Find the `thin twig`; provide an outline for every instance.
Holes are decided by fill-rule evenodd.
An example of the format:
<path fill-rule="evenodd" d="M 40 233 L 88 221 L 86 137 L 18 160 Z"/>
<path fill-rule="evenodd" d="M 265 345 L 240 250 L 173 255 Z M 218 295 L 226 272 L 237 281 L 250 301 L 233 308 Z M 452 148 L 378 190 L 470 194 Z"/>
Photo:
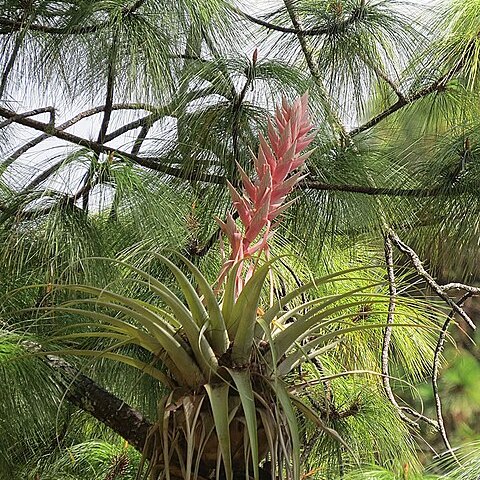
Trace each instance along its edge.
<path fill-rule="evenodd" d="M 363 60 L 367 66 L 369 66 L 375 72 L 376 76 L 382 80 L 388 85 L 389 85 L 400 101 L 407 101 L 406 97 L 400 89 L 398 84 L 391 79 L 381 68 L 374 64 L 368 61 L 367 59 L 363 58 Z"/>
<path fill-rule="evenodd" d="M 414 250 L 403 242 L 400 239 L 396 233 L 391 229 L 389 229 L 388 236 L 396 247 L 403 253 L 409 257 L 413 265 L 419 276 L 423 278 L 432 290 L 443 300 L 475 331 L 476 326 L 467 313 L 458 305 L 453 301 L 445 291 L 433 278 L 425 269 L 420 259 Z"/>
<path fill-rule="evenodd" d="M 393 264 L 393 248 L 392 243 L 388 235 L 386 235 L 384 244 L 386 265 L 389 284 L 389 305 L 387 317 L 387 325 L 384 331 L 383 338 L 381 362 L 382 380 L 385 392 L 389 400 L 396 408 L 401 419 L 411 426 L 418 428 L 418 424 L 404 414 L 394 395 L 390 384 L 389 361 L 389 350 L 395 313 L 396 305 L 397 292 L 395 276 Z"/>
<path fill-rule="evenodd" d="M 472 294 L 472 295 L 476 295 L 480 294 L 480 288 L 460 283 L 451 283 L 440 286 L 443 291 L 458 290 L 463 290 Z"/>
<path fill-rule="evenodd" d="M 105 139 L 112 113 L 114 90 L 116 74 L 117 45 L 119 40 L 119 34 L 117 30 L 113 36 L 112 43 L 109 54 L 107 73 L 107 79 L 105 105 L 102 122 L 100 128 L 97 140 L 97 143 L 104 145 Z M 88 212 L 90 192 L 93 186 L 93 176 L 94 164 L 98 163 L 99 155 L 97 152 L 89 166 L 85 181 L 85 183 L 81 189 L 83 208 L 86 212 Z"/>
<path fill-rule="evenodd" d="M 448 451 L 452 450 L 445 427 L 442 411 L 442 405 L 438 385 L 438 378 L 440 362 L 440 356 L 443 351 L 444 346 L 448 329 L 450 324 L 454 318 L 456 312 L 453 308 L 442 327 L 438 341 L 434 353 L 432 377 L 431 376 L 433 395 L 434 395 L 437 419 L 438 419 L 439 431 L 443 441 Z M 462 307 L 465 301 L 474 294 L 471 292 L 466 292 L 456 304 L 458 307 Z"/>
<path fill-rule="evenodd" d="M 49 124 L 53 126 L 55 122 L 55 111 L 54 107 L 44 107 L 36 109 L 30 111 L 19 114 L 18 115 L 19 118 L 31 117 L 45 113 L 50 113 L 50 120 Z M 0 128 L 3 128 L 13 123 L 15 123 L 16 119 L 14 116 L 0 123 Z"/>

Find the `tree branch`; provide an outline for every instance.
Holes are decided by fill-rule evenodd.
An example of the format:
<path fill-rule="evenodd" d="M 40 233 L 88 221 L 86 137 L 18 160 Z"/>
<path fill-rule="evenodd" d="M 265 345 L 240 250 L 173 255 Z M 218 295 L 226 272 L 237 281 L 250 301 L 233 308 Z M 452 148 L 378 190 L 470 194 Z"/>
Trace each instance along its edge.
<path fill-rule="evenodd" d="M 57 127 L 25 117 L 13 111 L 0 107 L 0 116 L 9 119 L 17 123 L 45 133 L 19 148 L 2 163 L 5 168 L 31 148 L 52 136 L 71 143 L 88 148 L 97 153 L 112 153 L 119 157 L 126 158 L 141 166 L 185 180 L 195 180 L 222 185 L 226 184 L 226 177 L 215 174 L 189 173 L 184 170 L 159 163 L 160 157 L 141 157 L 136 154 L 106 146 L 69 133 L 64 130 L 85 118 L 103 111 L 106 106 L 99 106 L 81 113 Z M 466 193 L 461 189 L 457 189 L 453 187 L 449 190 L 437 188 L 416 188 L 412 189 L 394 188 L 341 184 L 330 184 L 314 179 L 306 179 L 299 184 L 299 189 L 308 190 L 329 191 L 362 194 L 376 196 L 380 195 L 406 197 L 419 197 L 449 195 L 459 195 Z M 141 109 L 153 111 L 158 111 L 158 107 L 142 104 L 115 104 L 111 109 Z M 33 188 L 46 179 L 45 172 L 39 175 L 26 186 L 25 190 Z M 128 124 L 128 130 L 148 124 L 146 119 L 151 117 L 150 115 Z M 106 136 L 105 141 L 112 140 L 114 133 L 120 135 L 120 129 Z M 121 133 L 127 131 L 126 126 L 123 126 Z M 59 169 L 62 163 L 57 163 Z M 49 173 L 54 173 L 55 169 Z"/>
<path fill-rule="evenodd" d="M 445 189 L 435 188 L 421 188 L 411 189 L 397 188 L 377 187 L 343 184 L 331 184 L 308 178 L 299 183 L 299 187 L 303 189 L 308 189 L 324 191 L 331 191 L 351 193 L 356 193 L 376 196 L 380 195 L 408 197 L 418 197 L 446 195 L 453 193 L 460 192 L 454 189 L 447 191 Z"/>
<path fill-rule="evenodd" d="M 300 35 L 305 36 L 316 36 L 327 35 L 333 32 L 333 27 L 317 27 L 309 29 L 302 29 L 300 25 L 294 25 L 294 28 L 277 25 L 271 23 L 253 16 L 245 12 L 238 8 L 232 7 L 235 12 L 251 22 L 269 29 L 283 33 Z M 359 13 L 356 9 L 351 15 L 341 22 L 335 25 L 335 31 L 344 30 L 349 26 L 355 23 L 360 18 Z"/>
<path fill-rule="evenodd" d="M 348 140 L 348 135 L 345 128 L 339 118 L 337 113 L 331 105 L 331 99 L 326 91 L 322 81 L 321 75 L 316 63 L 314 61 L 312 52 L 307 42 L 304 31 L 302 30 L 300 20 L 296 14 L 292 0 L 283 0 L 291 20 L 296 30 L 297 37 L 299 42 L 305 59 L 310 72 L 316 84 L 321 91 L 323 96 L 329 100 L 328 105 L 328 115 L 338 129 L 343 142 Z"/>
<path fill-rule="evenodd" d="M 65 391 L 65 398 L 71 403 L 103 423 L 123 438 L 136 449 L 142 452 L 146 443 L 147 435 L 152 426 L 151 422 L 138 411 L 100 386 L 69 363 L 63 359 L 54 355 L 45 355 L 41 357 L 56 373 L 59 382 Z M 24 348 L 36 354 L 41 354 L 41 346 L 34 342 L 23 342 Z"/>
<path fill-rule="evenodd" d="M 448 82 L 463 68 L 464 58 L 462 58 L 451 70 L 430 84 L 414 93 L 407 96 L 401 95 L 396 103 L 395 103 L 365 123 L 351 130 L 348 134 L 352 137 L 375 126 L 383 120 L 404 107 L 411 104 L 420 99 L 434 92 L 440 92 L 444 90 Z"/>
<path fill-rule="evenodd" d="M 392 405 L 395 406 L 401 419 L 411 426 L 418 428 L 418 424 L 404 414 L 394 395 L 390 384 L 389 361 L 389 350 L 396 307 L 397 290 L 393 263 L 393 246 L 390 238 L 387 234 L 384 240 L 385 256 L 389 286 L 389 305 L 387 317 L 387 325 L 384 331 L 382 348 L 381 363 L 382 380 L 385 392 Z"/>
<path fill-rule="evenodd" d="M 467 313 L 448 296 L 443 287 L 439 285 L 425 269 L 419 257 L 413 249 L 401 241 L 395 232 L 390 228 L 387 235 L 396 247 L 403 253 L 409 257 L 418 275 L 424 279 L 429 287 L 456 313 L 475 331 L 476 326 Z"/>
<path fill-rule="evenodd" d="M 435 401 L 436 412 L 437 416 L 440 434 L 447 450 L 451 451 L 452 449 L 448 439 L 443 417 L 441 399 L 439 393 L 438 382 L 438 378 L 440 362 L 440 356 L 443 351 L 447 332 L 450 324 L 454 318 L 456 312 L 453 308 L 442 327 L 441 331 L 435 350 L 434 355 L 432 375 L 431 379 L 432 383 L 432 388 Z M 466 300 L 474 294 L 468 291 L 456 304 L 457 306 L 461 308 Z"/>
<path fill-rule="evenodd" d="M 66 35 L 71 34 L 83 34 L 94 33 L 106 26 L 106 24 L 98 25 L 93 25 L 73 28 L 71 27 L 55 27 L 37 24 L 32 23 L 24 26 L 23 22 L 16 20 L 12 20 L 5 17 L 0 17 L 0 26 L 10 27 L 9 30 L 4 31 L 0 31 L 0 34 L 10 33 L 14 31 L 19 31 L 23 28 L 32 31 L 45 33 Z"/>
<path fill-rule="evenodd" d="M 30 24 L 24 25 L 24 22 L 19 20 L 12 20 L 5 17 L 0 17 L 0 26 L 5 26 L 10 27 L 9 30 L 3 31 L 0 30 L 0 34 L 10 33 L 14 31 L 19 31 L 23 29 L 33 31 L 52 34 L 68 35 L 71 34 L 85 34 L 94 33 L 103 28 L 107 27 L 111 23 L 107 22 L 101 24 L 78 27 L 55 27 L 37 24 Z M 122 10 L 122 16 L 128 16 L 134 13 L 144 4 L 146 0 L 137 0 L 132 5 L 124 7 Z"/>
<path fill-rule="evenodd" d="M 159 162 L 160 157 L 140 157 L 136 155 L 92 141 L 64 131 L 45 123 L 34 120 L 30 118 L 19 118 L 17 114 L 10 110 L 0 107 L 0 116 L 6 118 L 16 117 L 15 122 L 45 133 L 49 136 L 54 136 L 60 139 L 89 149 L 96 153 L 111 153 L 118 157 L 128 159 L 138 165 L 163 173 L 186 180 L 194 180 L 223 185 L 226 181 L 226 177 L 219 175 L 194 172 L 189 172 L 176 167 L 172 167 Z"/>
<path fill-rule="evenodd" d="M 23 145 L 2 162 L 3 169 L 7 167 L 30 149 L 34 147 L 50 137 L 52 135 L 46 134 L 39 136 Z M 100 113 L 104 110 L 105 106 L 98 106 L 80 113 L 57 127 L 58 130 L 65 130 L 82 120 L 90 116 Z M 155 110 L 154 106 L 146 104 L 134 104 L 120 103 L 113 105 L 112 110 L 118 110 L 122 109 L 129 110 Z M 47 178 L 44 178 L 37 182 L 35 178 L 24 190 L 28 190 L 29 188 L 33 188 Z M 60 167 L 63 162 L 59 162 Z"/>
<path fill-rule="evenodd" d="M 50 120 L 49 125 L 55 125 L 55 111 L 54 107 L 43 107 L 34 110 L 18 114 L 18 118 L 32 117 L 38 115 L 45 113 L 50 113 Z M 0 128 L 3 128 L 15 122 L 17 118 L 13 117 L 0 123 Z"/>

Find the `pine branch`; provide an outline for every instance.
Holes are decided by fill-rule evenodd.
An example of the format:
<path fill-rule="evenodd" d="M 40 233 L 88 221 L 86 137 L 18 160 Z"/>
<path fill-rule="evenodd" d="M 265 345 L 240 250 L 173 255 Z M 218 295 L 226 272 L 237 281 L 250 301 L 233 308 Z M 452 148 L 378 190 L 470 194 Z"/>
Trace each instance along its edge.
<path fill-rule="evenodd" d="M 251 22 L 264 27 L 270 30 L 277 31 L 282 33 L 299 35 L 304 36 L 318 36 L 327 35 L 332 33 L 332 27 L 317 27 L 309 29 L 304 29 L 299 25 L 294 24 L 294 28 L 273 24 L 264 20 L 260 19 L 249 14 L 236 7 L 232 7 L 235 12 Z M 351 15 L 341 22 L 335 25 L 335 31 L 344 30 L 359 20 L 359 13 L 356 9 Z"/>
<path fill-rule="evenodd" d="M 135 120 L 127 124 L 123 125 L 116 130 L 105 136 L 104 143 L 107 143 L 123 134 L 140 127 L 146 127 L 150 128 L 156 122 L 165 116 L 170 116 L 175 117 L 176 113 L 175 112 L 181 102 L 185 104 L 217 92 L 211 86 L 203 89 L 193 91 L 180 98 L 174 99 L 167 105 L 150 109 L 152 112 L 151 114 Z M 137 154 L 139 152 L 132 152 L 133 154 Z"/>
<path fill-rule="evenodd" d="M 153 426 L 144 416 L 121 399 L 115 396 L 97 384 L 90 378 L 85 375 L 62 358 L 52 355 L 45 355 L 41 357 L 56 373 L 59 383 L 64 388 L 66 400 L 92 416 L 106 425 L 123 438 L 136 449 L 142 452 L 145 446 L 148 433 Z M 41 346 L 34 342 L 23 342 L 23 346 L 28 350 L 36 354 L 41 354 Z"/>
<path fill-rule="evenodd" d="M 34 147 L 52 136 L 48 134 L 43 134 L 26 143 L 20 147 L 2 162 L 3 169 L 7 167 L 30 149 Z M 98 106 L 80 113 L 70 119 L 57 127 L 57 130 L 65 130 L 82 120 L 89 117 L 102 112 L 106 106 Z M 155 110 L 154 106 L 147 104 L 136 104 L 121 103 L 117 104 L 113 104 L 112 110 Z M 43 178 L 37 181 L 35 177 L 23 190 L 28 190 L 37 186 L 48 177 Z M 42 177 L 44 172 L 39 176 Z M 61 166 L 62 162 L 58 164 Z"/>
<path fill-rule="evenodd" d="M 465 58 L 465 53 L 464 55 L 457 64 L 444 75 L 425 87 L 412 94 L 405 96 L 402 94 L 397 101 L 397 102 L 392 105 L 365 123 L 351 130 L 348 134 L 352 137 L 371 128 L 401 109 L 431 94 L 431 93 L 444 91 L 447 84 L 456 74 L 460 72 L 463 67 Z M 468 51 L 468 47 L 467 45 L 466 51 Z"/>
<path fill-rule="evenodd" d="M 24 29 L 36 32 L 65 35 L 74 34 L 85 34 L 94 33 L 106 26 L 106 24 L 98 25 L 93 25 L 73 28 L 61 27 L 55 27 L 31 23 L 33 24 L 24 25 L 23 22 L 16 20 L 12 20 L 5 17 L 0 17 L 0 26 L 10 27 L 6 30 L 0 30 L 0 34 L 6 34 Z"/>
<path fill-rule="evenodd" d="M 43 33 L 65 35 L 81 35 L 95 33 L 104 28 L 109 27 L 109 21 L 101 24 L 78 27 L 54 27 L 46 25 L 36 24 L 29 24 L 25 25 L 24 21 L 14 20 L 4 17 L 0 17 L 0 26 L 10 27 L 6 30 L 0 30 L 0 34 L 7 34 L 15 31 L 28 30 Z M 131 6 L 127 6 L 122 9 L 122 16 L 126 17 L 136 12 L 147 0 L 136 0 Z"/>
<path fill-rule="evenodd" d="M 452 188 L 451 190 L 447 191 L 445 189 L 435 188 L 430 189 L 426 188 L 409 189 L 401 188 L 374 187 L 357 185 L 341 184 L 332 184 L 319 181 L 308 177 L 299 184 L 299 188 L 326 191 L 330 191 L 365 194 L 365 195 L 382 196 L 417 197 L 449 195 L 457 193 L 458 194 L 464 193 L 464 191 Z"/>
<path fill-rule="evenodd" d="M 342 141 L 347 142 L 349 141 L 347 132 L 330 102 L 332 102 L 324 87 L 320 72 L 313 58 L 313 54 L 309 46 L 303 30 L 302 31 L 300 20 L 296 14 L 292 0 L 283 0 L 291 20 L 296 30 L 297 37 L 299 42 L 305 59 L 310 72 L 317 86 L 328 101 L 328 115 L 339 131 Z"/>
<path fill-rule="evenodd" d="M 15 118 L 14 122 L 45 133 L 49 136 L 53 136 L 57 138 L 89 149 L 96 153 L 111 153 L 118 157 L 128 159 L 138 165 L 169 175 L 186 180 L 194 180 L 223 185 L 226 183 L 226 178 L 220 175 L 195 172 L 187 172 L 179 168 L 173 167 L 160 163 L 161 158 L 157 157 L 142 157 L 86 139 L 49 125 L 29 118 L 19 118 L 17 114 L 10 110 L 0 107 L 0 116 L 6 118 Z"/>
<path fill-rule="evenodd" d="M 135 164 L 185 180 L 194 180 L 221 185 L 225 185 L 227 180 L 225 176 L 214 174 L 208 174 L 197 172 L 186 172 L 185 170 L 160 163 L 161 157 L 142 157 L 138 155 L 104 145 L 64 131 L 68 127 L 91 115 L 102 112 L 105 107 L 99 106 L 81 113 L 57 127 L 25 117 L 13 111 L 0 107 L 0 117 L 10 119 L 14 122 L 45 133 L 18 149 L 2 163 L 5 168 L 31 148 L 52 136 L 71 143 L 88 148 L 97 153 L 112 153 L 117 157 L 129 159 Z M 314 179 L 306 179 L 299 183 L 298 188 L 308 190 L 329 191 L 361 194 L 377 196 L 408 197 L 428 197 L 452 195 L 461 195 L 465 193 L 463 189 L 453 187 L 449 190 L 437 188 L 422 188 L 412 189 L 377 187 L 343 184 L 332 184 L 323 182 Z M 111 108 L 116 109 L 139 109 L 158 110 L 158 108 L 149 105 L 139 104 L 118 104 Z M 35 178 L 25 189 L 33 188 L 46 179 L 43 172 L 40 176 Z M 146 119 L 151 117 L 143 117 L 143 121 L 129 124 L 128 130 L 149 124 Z M 111 139 L 112 134 L 106 136 L 106 141 Z M 230 181 L 235 187 L 238 182 Z M 122 134 L 126 129 L 122 127 Z"/>
<path fill-rule="evenodd" d="M 33 117 L 45 113 L 50 113 L 50 120 L 49 125 L 54 125 L 55 121 L 55 111 L 54 107 L 43 107 L 34 110 L 18 114 L 18 118 Z M 0 128 L 3 128 L 15 122 L 17 118 L 13 117 L 6 120 L 0 123 Z"/>

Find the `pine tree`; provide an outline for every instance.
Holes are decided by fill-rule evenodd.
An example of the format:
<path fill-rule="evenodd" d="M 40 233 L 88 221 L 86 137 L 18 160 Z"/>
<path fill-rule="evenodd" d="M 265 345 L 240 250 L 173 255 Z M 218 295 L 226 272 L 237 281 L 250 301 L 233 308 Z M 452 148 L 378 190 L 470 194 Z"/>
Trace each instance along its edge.
<path fill-rule="evenodd" d="M 283 97 L 290 103 L 308 91 L 310 112 L 317 133 L 290 206 L 271 241 L 271 255 L 282 255 L 270 295 L 279 297 L 314 278 L 357 267 L 363 268 L 361 276 L 317 289 L 313 295 L 341 295 L 379 282 L 378 293 L 384 294 L 383 312 L 370 298 L 349 312 L 352 324 L 368 327 L 351 334 L 300 373 L 307 378 L 319 371 L 321 378 L 309 394 L 309 405 L 342 441 L 301 424 L 303 465 L 311 478 L 421 478 L 418 433 L 442 439 L 446 452 L 453 446 L 441 416 L 442 396 L 437 387 L 447 329 L 456 321 L 471 335 L 475 321 L 462 306 L 476 295 L 480 203 L 476 162 L 480 160 L 478 114 L 479 1 L 450 0 L 443 4 L 371 0 L 284 0 L 260 6 L 220 0 L 116 0 L 100 1 L 2 0 L 0 7 L 0 242 L 2 282 L 0 368 L 3 388 L 0 397 L 0 476 L 7 478 L 135 478 L 147 432 L 156 420 L 163 387 L 153 377 L 103 356 L 61 356 L 62 348 L 101 352 L 112 346 L 112 338 L 65 338 L 80 321 L 74 314 L 41 315 L 59 302 L 71 300 L 71 293 L 57 293 L 57 284 L 100 285 L 160 307 L 147 289 L 123 281 L 130 275 L 123 265 L 90 257 L 119 259 L 178 289 L 167 268 L 151 257 L 172 249 L 188 257 L 213 285 L 220 269 L 220 230 L 214 220 L 232 214 L 228 183 L 240 191 L 242 175 L 254 175 L 252 152 L 258 152 L 260 132 L 267 136 L 269 118 Z M 464 469 L 448 454 L 438 462 L 436 474 L 453 469 L 452 478 L 475 478 L 479 446 L 471 445 L 460 455 Z M 432 419 L 420 413 L 422 406 L 408 385 L 432 382 L 434 386 Z M 118 352 L 162 371 L 147 350 L 126 344 Z M 114 417 L 104 415 L 91 406 L 95 398 L 119 409 Z M 363 369 L 369 373 L 343 376 L 343 372 Z M 83 325 L 82 333 L 95 333 L 95 326 Z M 123 431 L 136 418 L 136 430 Z"/>

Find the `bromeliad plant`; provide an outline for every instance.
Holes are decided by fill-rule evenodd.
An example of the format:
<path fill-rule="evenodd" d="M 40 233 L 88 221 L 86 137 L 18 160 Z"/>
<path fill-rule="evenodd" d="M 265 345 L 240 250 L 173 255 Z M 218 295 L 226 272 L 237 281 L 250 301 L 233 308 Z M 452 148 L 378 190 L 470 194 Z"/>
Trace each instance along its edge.
<path fill-rule="evenodd" d="M 352 269 L 316 279 L 265 305 L 261 303 L 276 259 L 269 259 L 268 243 L 280 214 L 289 205 L 283 201 L 303 175 L 298 171 L 309 154 L 300 154 L 312 140 L 306 95 L 291 106 L 284 101 L 268 129 L 269 144 L 261 135 L 259 153 L 255 160 L 256 179 L 252 180 L 240 169 L 244 190 L 243 195 L 230 185 L 231 194 L 244 229 L 238 226 L 232 216 L 219 224 L 230 242 L 231 254 L 223 264 L 219 277 L 223 290 L 221 298 L 197 267 L 181 254 L 179 264 L 156 252 L 151 256 L 168 268 L 175 278 L 175 290 L 140 268 L 119 260 L 112 260 L 128 273 L 127 280 L 148 291 L 157 301 L 148 302 L 118 293 L 110 288 L 100 288 L 88 285 L 69 285 L 60 287 L 75 293 L 76 297 L 55 307 L 54 312 L 88 320 L 68 327 L 77 331 L 57 337 L 57 341 L 77 341 L 82 338 L 109 339 L 112 343 L 108 350 L 88 349 L 64 350 L 63 354 L 100 356 L 130 365 L 155 378 L 165 387 L 165 393 L 158 403 L 158 418 L 145 450 L 151 478 L 195 479 L 218 478 L 280 478 L 299 480 L 302 476 L 300 430 L 301 422 L 308 422 L 342 443 L 340 436 L 325 425 L 322 413 L 303 397 L 305 387 L 312 384 L 297 375 L 299 366 L 306 363 L 314 374 L 308 377 L 317 385 L 319 373 L 315 359 L 337 348 L 343 336 L 364 328 L 362 324 L 347 322 L 368 304 L 370 309 L 386 303 L 385 297 L 374 290 L 381 282 L 364 283 L 353 291 L 331 294 L 309 300 L 301 300 L 306 292 L 342 281 L 360 269 Z M 152 362 L 148 363 L 120 350 L 126 345 L 133 345 L 151 354 Z"/>

